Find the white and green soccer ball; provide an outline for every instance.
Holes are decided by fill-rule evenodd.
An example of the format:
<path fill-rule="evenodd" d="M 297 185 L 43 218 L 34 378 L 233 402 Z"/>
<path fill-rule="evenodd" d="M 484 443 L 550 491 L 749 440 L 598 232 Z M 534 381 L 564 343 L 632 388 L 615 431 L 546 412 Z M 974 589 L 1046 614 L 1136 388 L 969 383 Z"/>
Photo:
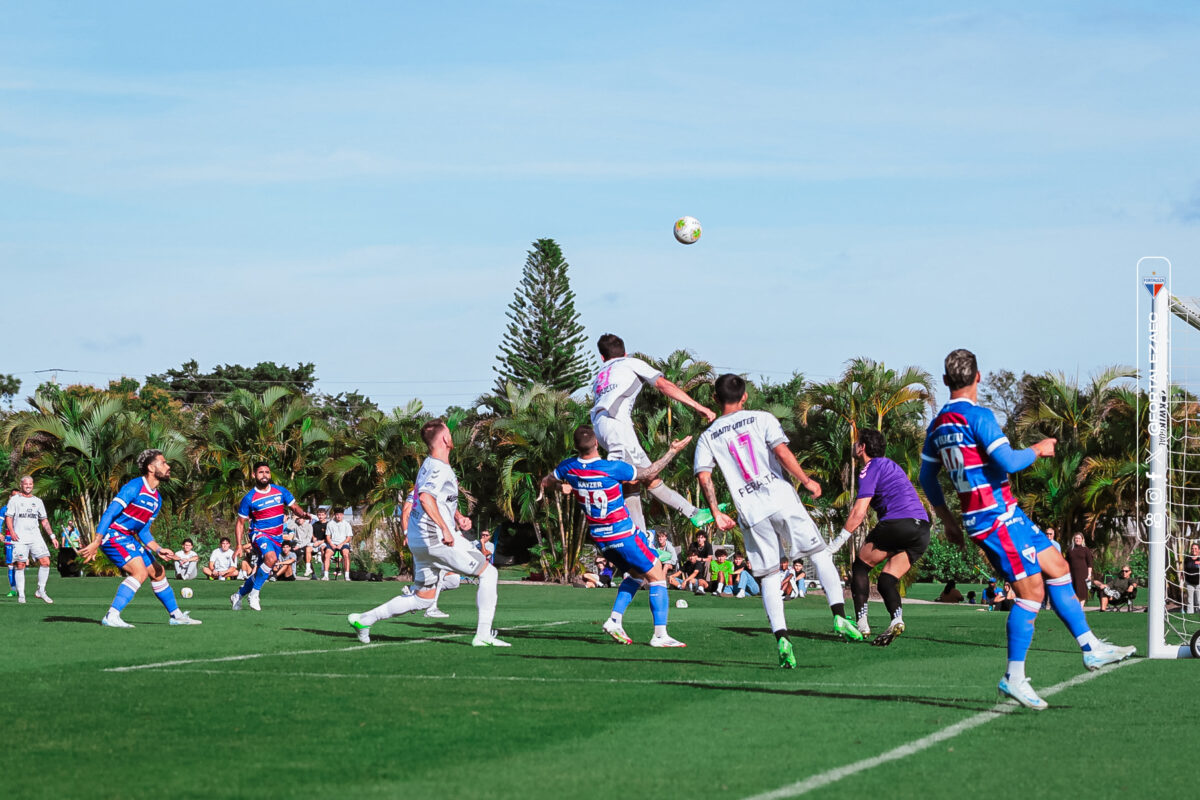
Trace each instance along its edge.
<path fill-rule="evenodd" d="M 702 232 L 700 223 L 696 218 L 689 216 L 684 216 L 676 221 L 674 228 L 674 235 L 677 241 L 683 244 L 688 245 L 692 244 L 699 240 Z"/>
<path fill-rule="evenodd" d="M 190 587 L 185 587 L 181 589 L 180 595 L 185 599 L 190 599 L 193 595 L 193 591 Z"/>

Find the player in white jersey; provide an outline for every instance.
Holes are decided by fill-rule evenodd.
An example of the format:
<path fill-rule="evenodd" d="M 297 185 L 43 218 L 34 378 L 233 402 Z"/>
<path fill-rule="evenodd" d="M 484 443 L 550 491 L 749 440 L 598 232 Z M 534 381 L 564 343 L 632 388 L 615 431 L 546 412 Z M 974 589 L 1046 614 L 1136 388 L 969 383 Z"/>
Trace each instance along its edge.
<path fill-rule="evenodd" d="M 592 383 L 594 404 L 590 412 L 590 419 L 598 440 L 608 459 L 625 462 L 637 468 L 646 469 L 653 463 L 639 443 L 631 416 L 634 403 L 643 385 L 651 385 L 667 397 L 690 407 L 711 423 L 716 415 L 663 376 L 661 372 L 640 359 L 627 356 L 623 339 L 609 332 L 598 339 L 598 348 L 604 363 Z M 713 518 L 708 510 L 698 508 L 657 478 L 646 487 L 652 496 L 686 516 L 697 528 L 710 523 Z M 643 531 L 646 527 L 640 493 L 631 490 L 625 497 L 625 505 L 636 526 Z"/>
<path fill-rule="evenodd" d="M 39 526 L 43 529 L 54 547 L 58 549 L 58 542 L 49 523 L 43 500 L 33 495 L 33 478 L 27 475 L 21 478 L 20 485 L 21 491 L 9 500 L 5 514 L 5 526 L 13 541 L 13 559 L 18 603 L 25 603 L 25 568 L 31 559 L 36 560 L 38 565 L 38 573 L 36 597 L 49 604 L 53 602 L 45 591 L 50 569 L 49 552 L 39 530 Z"/>
<path fill-rule="evenodd" d="M 455 532 L 470 530 L 471 520 L 458 511 L 458 481 L 448 461 L 453 441 L 445 421 L 438 419 L 425 423 L 421 434 L 430 452 L 418 472 L 415 489 L 417 498 L 407 531 L 408 548 L 413 557 L 414 593 L 398 596 L 378 607 L 362 614 L 350 614 L 348 620 L 362 642 L 370 643 L 370 626 L 381 620 L 431 607 L 436 599 L 440 579 L 444 572 L 478 576 L 477 608 L 478 616 L 476 632 L 472 646 L 511 646 L 496 636 L 492 627 L 497 601 L 498 572 L 477 549 L 457 546 Z"/>
<path fill-rule="evenodd" d="M 785 473 L 789 474 L 817 498 L 822 487 L 805 473 L 787 447 L 788 441 L 777 418 L 767 412 L 744 410 L 747 397 L 745 380 L 735 374 L 725 374 L 716 379 L 715 393 L 723 414 L 697 438 L 694 468 L 719 528 L 726 531 L 740 523 L 751 573 L 761 584 L 764 608 L 778 644 L 781 667 L 794 668 L 796 663 L 787 631 L 781 588 L 780 562 L 783 557 L 810 559 L 833 612 L 835 631 L 857 641 L 864 637 L 845 616 L 843 587 L 831 554 Z M 711 472 L 718 465 L 732 494 L 738 515 L 738 523 L 719 510 Z"/>

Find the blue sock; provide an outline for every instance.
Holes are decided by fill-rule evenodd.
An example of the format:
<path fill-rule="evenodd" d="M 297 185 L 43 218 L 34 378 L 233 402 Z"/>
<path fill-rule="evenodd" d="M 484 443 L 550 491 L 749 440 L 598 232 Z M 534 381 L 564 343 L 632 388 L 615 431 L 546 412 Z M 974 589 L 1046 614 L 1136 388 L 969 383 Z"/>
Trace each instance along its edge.
<path fill-rule="evenodd" d="M 667 587 L 665 582 L 652 582 L 649 588 L 649 601 L 654 625 L 666 625 L 668 618 L 669 600 Z"/>
<path fill-rule="evenodd" d="M 634 596 L 641 586 L 641 580 L 630 577 L 626 577 L 621 583 L 612 610 L 613 614 L 623 615 L 625 611 L 633 600 Z"/>
<path fill-rule="evenodd" d="M 258 567 L 252 577 L 254 590 L 260 590 L 265 583 L 269 580 L 271 572 L 271 568 L 264 563 Z"/>
<path fill-rule="evenodd" d="M 125 608 L 134 597 L 140 587 L 141 583 L 132 577 L 126 577 L 118 587 L 111 609 L 119 613 Z"/>
<path fill-rule="evenodd" d="M 255 582 L 257 574 L 257 571 L 256 571 L 247 577 L 242 585 L 238 590 L 238 594 L 242 596 L 248 595 L 251 590 L 255 588 Z"/>
<path fill-rule="evenodd" d="M 1069 575 L 1046 581 L 1046 588 L 1051 600 L 1053 610 L 1068 628 L 1073 636 L 1078 637 L 1088 633 L 1090 629 L 1081 605 L 1074 592 Z M 1082 648 L 1086 651 L 1091 649 L 1090 645 L 1085 644 Z"/>
<path fill-rule="evenodd" d="M 170 586 L 168 581 L 164 578 L 163 580 L 153 582 L 152 586 L 155 595 L 171 615 L 178 611 L 178 607 L 173 589 Z"/>
<path fill-rule="evenodd" d="M 1009 662 L 1024 662 L 1034 634 L 1034 624 L 1040 605 L 1024 599 L 1018 599 L 1009 614 L 1006 627 L 1007 632 L 1008 658 Z"/>
<path fill-rule="evenodd" d="M 15 568 L 9 565 L 8 570 L 8 578 L 10 586 L 10 589 L 15 589 Z"/>

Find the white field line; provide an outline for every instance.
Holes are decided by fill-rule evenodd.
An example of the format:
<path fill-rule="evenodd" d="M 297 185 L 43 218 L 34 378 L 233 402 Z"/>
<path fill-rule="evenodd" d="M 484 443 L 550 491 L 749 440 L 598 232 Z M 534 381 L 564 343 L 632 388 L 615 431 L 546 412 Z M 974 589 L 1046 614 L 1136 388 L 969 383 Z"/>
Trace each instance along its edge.
<path fill-rule="evenodd" d="M 890 762 L 905 758 L 979 727 L 993 720 L 1017 710 L 1020 706 L 1014 700 L 1006 700 L 983 712 L 978 713 L 950 726 L 876 756 L 817 774 L 796 783 L 746 798 L 744 800 L 778 800 L 800 796 L 809 792 L 835 783 L 845 778 Z M 1039 692 L 1044 699 L 1120 668 L 1143 661 L 1139 659 L 1126 661 L 1097 671 L 1084 673 Z"/>
<path fill-rule="evenodd" d="M 270 657 L 295 656 L 318 654 L 351 652 L 383 647 L 412 645 L 475 635 L 471 632 L 458 633 L 398 641 L 355 645 L 346 647 L 244 654 L 220 657 L 177 660 L 108 668 L 101 671 L 119 673 L 150 669 L 156 669 L 202 663 L 235 662 Z M 551 627 L 569 624 L 569 620 L 557 622 L 512 626 L 500 630 L 515 630 Z"/>
<path fill-rule="evenodd" d="M 361 679 L 376 680 L 380 679 L 414 681 L 477 681 L 551 683 L 575 683 L 609 685 L 677 685 L 683 687 L 694 685 L 737 688 L 743 686 L 777 688 L 785 690 L 801 690 L 813 688 L 899 689 L 977 689 L 977 686 L 962 686 L 902 684 L 873 684 L 837 682 L 806 682 L 788 683 L 777 681 L 755 681 L 679 678 L 644 679 L 565 677 L 429 674 L 395 674 L 292 672 L 281 672 L 273 670 L 269 673 L 253 670 L 221 669 L 165 668 L 168 672 L 215 675 L 269 675 L 274 678 Z"/>

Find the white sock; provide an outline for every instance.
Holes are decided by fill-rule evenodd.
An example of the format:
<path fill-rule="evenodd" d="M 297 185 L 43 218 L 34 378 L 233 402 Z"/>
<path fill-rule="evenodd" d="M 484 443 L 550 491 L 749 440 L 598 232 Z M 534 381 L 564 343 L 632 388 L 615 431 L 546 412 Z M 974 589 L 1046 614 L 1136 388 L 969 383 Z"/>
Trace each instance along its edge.
<path fill-rule="evenodd" d="M 26 582 L 24 569 L 19 569 L 15 571 L 15 579 L 17 592 L 19 597 L 25 597 L 25 588 Z"/>
<path fill-rule="evenodd" d="M 1025 680 L 1025 661 L 1009 661 L 1006 674 L 1010 685 L 1018 684 Z"/>
<path fill-rule="evenodd" d="M 419 597 L 415 592 L 414 594 L 397 596 L 380 606 L 360 615 L 360 623 L 369 627 L 379 621 L 426 608 L 432 605 L 433 600 Z"/>
<path fill-rule="evenodd" d="M 612 611 L 610 615 L 610 620 L 618 625 L 623 625 L 623 613 L 621 612 Z"/>
<path fill-rule="evenodd" d="M 44 591 L 46 586 L 50 570 L 49 566 L 39 566 L 38 571 L 38 591 Z"/>
<path fill-rule="evenodd" d="M 646 530 L 644 515 L 640 493 L 631 493 L 625 495 L 625 506 L 636 527 L 640 530 Z"/>
<path fill-rule="evenodd" d="M 772 632 L 787 629 L 782 592 L 782 576 L 778 571 L 759 579 L 763 604 Z"/>
<path fill-rule="evenodd" d="M 832 556 L 828 550 L 821 550 L 809 556 L 822 588 L 825 592 L 830 606 L 844 602 L 844 592 L 840 577 Z"/>
<path fill-rule="evenodd" d="M 491 635 L 492 628 L 497 602 L 498 572 L 494 566 L 488 565 L 480 576 L 476 600 L 478 614 L 477 635 L 487 637 Z"/>
<path fill-rule="evenodd" d="M 663 483 L 648 488 L 649 493 L 661 502 L 678 511 L 685 516 L 690 518 L 696 513 L 697 507 L 692 504 L 680 494 Z"/>
<path fill-rule="evenodd" d="M 654 636 L 659 637 L 663 637 L 667 636 L 667 625 L 654 625 Z"/>
<path fill-rule="evenodd" d="M 248 595 L 251 598 L 258 598 L 260 595 L 260 591 L 257 589 L 251 589 Z"/>
<path fill-rule="evenodd" d="M 1100 647 L 1100 641 L 1090 629 L 1076 638 L 1081 648 L 1086 647 L 1094 649 Z"/>

